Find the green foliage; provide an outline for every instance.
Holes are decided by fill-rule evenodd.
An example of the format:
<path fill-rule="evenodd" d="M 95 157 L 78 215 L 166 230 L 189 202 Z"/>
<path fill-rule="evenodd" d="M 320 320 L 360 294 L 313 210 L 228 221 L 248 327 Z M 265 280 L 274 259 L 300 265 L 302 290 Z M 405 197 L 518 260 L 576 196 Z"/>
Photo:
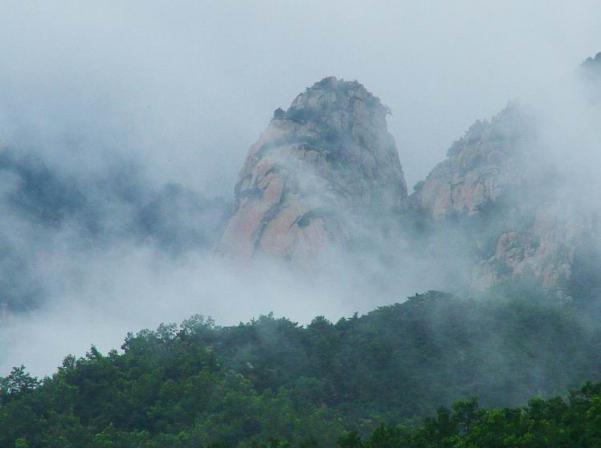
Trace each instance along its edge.
<path fill-rule="evenodd" d="M 25 367 L 21 365 L 22 366 L 13 368 L 10 374 L 6 378 L 0 379 L 0 394 L 4 394 L 0 398 L 11 395 L 14 396 L 33 390 L 39 383 L 37 379 L 31 376 L 26 372 Z"/>
<path fill-rule="evenodd" d="M 451 410 L 444 408 L 439 409 L 435 417 L 426 419 L 423 424 L 414 427 L 385 425 L 380 426 L 363 440 L 356 434 L 346 434 L 338 441 L 342 447 L 599 447 L 601 443 L 601 383 L 587 383 L 581 390 L 571 393 L 567 398 L 555 397 L 547 400 L 531 399 L 526 407 L 497 409 L 479 409 L 475 400 L 456 402 Z"/>
<path fill-rule="evenodd" d="M 380 308 L 368 314 L 332 322 L 318 316 L 307 327 L 269 315 L 234 327 L 221 327 L 197 315 L 179 325 L 166 325 L 127 336 L 121 350 L 103 354 L 93 347 L 83 358 L 68 356 L 55 374 L 40 381 L 30 376 L 21 366 L 0 381 L 0 446 L 95 446 L 99 447 L 170 446 L 342 446 L 569 445 L 583 445 L 598 441 L 601 425 L 601 385 L 590 384 L 567 399 L 532 400 L 526 408 L 520 408 L 531 396 L 544 397 L 565 392 L 587 379 L 599 379 L 599 332 L 581 326 L 568 305 L 550 304 L 532 292 L 527 299 L 517 293 L 492 292 L 489 300 L 463 300 L 443 293 L 429 292 L 399 304 Z M 479 408 L 475 399 L 455 401 L 476 395 L 484 407 L 502 407 L 489 410 Z"/>

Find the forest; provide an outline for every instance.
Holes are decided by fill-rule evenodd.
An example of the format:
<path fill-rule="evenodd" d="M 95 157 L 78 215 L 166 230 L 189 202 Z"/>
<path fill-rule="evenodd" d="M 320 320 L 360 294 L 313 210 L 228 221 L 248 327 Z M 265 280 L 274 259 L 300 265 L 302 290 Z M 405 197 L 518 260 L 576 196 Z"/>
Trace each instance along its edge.
<path fill-rule="evenodd" d="M 319 316 L 306 326 L 269 315 L 230 327 L 217 326 L 211 319 L 195 316 L 179 324 L 163 324 L 156 331 L 145 330 L 127 336 L 121 348 L 102 354 L 93 346 L 84 357 L 67 356 L 54 375 L 40 379 L 30 376 L 25 367 L 17 367 L 0 382 L 0 445 L 21 447 L 74 446 L 126 447 L 147 446 L 330 446 L 354 447 L 391 446 L 593 446 L 601 444 L 601 382 L 600 350 L 601 332 L 579 316 L 579 309 L 538 292 L 506 289 L 489 292 L 487 298 L 460 298 L 434 291 L 416 295 L 402 303 L 379 308 L 363 316 L 354 315 L 333 323 Z"/>

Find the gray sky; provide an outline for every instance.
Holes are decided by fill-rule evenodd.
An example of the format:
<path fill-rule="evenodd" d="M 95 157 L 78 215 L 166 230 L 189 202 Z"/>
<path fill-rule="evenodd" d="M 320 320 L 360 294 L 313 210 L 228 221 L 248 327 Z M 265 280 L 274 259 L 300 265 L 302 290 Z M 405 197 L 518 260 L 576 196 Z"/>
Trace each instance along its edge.
<path fill-rule="evenodd" d="M 4 0 L 0 6 L 0 141 L 42 146 L 59 163 L 73 165 L 77 172 L 93 169 L 115 148 L 126 153 L 142 154 L 153 173 L 161 179 L 179 180 L 214 193 L 229 195 L 247 149 L 265 127 L 275 107 L 286 106 L 303 89 L 327 75 L 359 80 L 392 109 L 389 127 L 397 142 L 409 186 L 421 179 L 474 120 L 491 116 L 511 99 L 528 97 L 543 79 L 554 81 L 548 73 L 572 71 L 584 58 L 601 50 L 601 1 L 563 1 L 345 2 L 218 1 L 38 2 Z M 64 158 L 65 140 L 79 143 L 75 152 Z"/>

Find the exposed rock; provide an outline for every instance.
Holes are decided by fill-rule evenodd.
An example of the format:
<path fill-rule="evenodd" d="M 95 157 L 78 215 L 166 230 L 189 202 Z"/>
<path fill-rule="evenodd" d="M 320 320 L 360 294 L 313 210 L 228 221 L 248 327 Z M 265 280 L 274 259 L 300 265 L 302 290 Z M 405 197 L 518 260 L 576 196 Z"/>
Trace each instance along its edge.
<path fill-rule="evenodd" d="M 576 210 L 570 198 L 563 196 L 562 179 L 552 167 L 545 165 L 544 150 L 539 149 L 536 139 L 536 122 L 521 106 L 511 105 L 488 122 L 477 121 L 458 142 L 450 148 L 447 159 L 436 166 L 410 197 L 411 206 L 440 225 L 436 228 L 440 233 L 459 222 L 465 235 L 465 241 L 472 245 L 474 257 L 473 288 L 483 289 L 503 281 L 523 279 L 533 280 L 563 296 L 570 281 L 576 252 L 593 232 L 593 217 L 590 211 Z"/>
<path fill-rule="evenodd" d="M 288 110 L 277 109 L 270 124 L 250 150 L 236 186 L 235 206 L 218 246 L 223 253 L 249 258 L 260 253 L 292 260 L 310 260 L 326 248 L 358 241 L 365 237 L 380 239 L 380 245 L 360 244 L 353 247 L 392 253 L 407 253 L 426 260 L 446 261 L 455 258 L 464 271 L 471 271 L 472 286 L 481 289 L 506 281 L 529 278 L 562 295 L 573 280 L 577 255 L 598 232 L 592 212 L 574 207 L 574 198 L 565 197 L 564 180 L 550 164 L 537 135 L 538 123 L 525 107 L 513 103 L 489 121 L 478 121 L 450 148 L 446 159 L 435 167 L 409 198 L 394 141 L 386 126 L 387 109 L 359 83 L 326 78 L 297 97 Z M 582 64 L 588 71 L 598 73 L 601 62 L 601 53 Z"/>
<path fill-rule="evenodd" d="M 449 149 L 447 159 L 436 166 L 424 181 L 418 185 L 411 199 L 414 205 L 432 217 L 441 217 L 457 213 L 475 214 L 481 206 L 498 198 L 508 186 L 514 186 L 524 182 L 525 173 L 521 168 L 521 155 L 517 150 L 526 144 L 532 133 L 531 120 L 517 105 L 511 105 L 496 116 L 489 122 L 478 121 L 470 127 L 466 134 Z"/>
<path fill-rule="evenodd" d="M 519 226 L 516 222 L 513 226 L 513 230 L 501 233 L 497 240 L 495 253 L 490 259 L 482 261 L 474 270 L 474 285 L 481 288 L 490 286 L 507 279 L 526 279 L 538 281 L 546 289 L 563 296 L 567 296 L 567 287 L 571 279 L 575 256 L 579 248 L 586 243 L 593 228 L 592 216 L 582 217 L 574 211 L 567 212 L 560 202 L 542 204 L 533 211 L 534 219 L 531 226 Z"/>
<path fill-rule="evenodd" d="M 358 82 L 348 82 L 330 77 L 317 83 L 298 96 L 287 111 L 277 109 L 270 124 L 250 150 L 235 189 L 236 203 L 219 245 L 219 250 L 227 254 L 245 257 L 264 254 L 291 259 L 305 259 L 320 252 L 323 248 L 348 241 L 371 216 L 383 216 L 400 210 L 407 195 L 406 185 L 393 137 L 388 133 L 386 123 L 387 108 Z"/>

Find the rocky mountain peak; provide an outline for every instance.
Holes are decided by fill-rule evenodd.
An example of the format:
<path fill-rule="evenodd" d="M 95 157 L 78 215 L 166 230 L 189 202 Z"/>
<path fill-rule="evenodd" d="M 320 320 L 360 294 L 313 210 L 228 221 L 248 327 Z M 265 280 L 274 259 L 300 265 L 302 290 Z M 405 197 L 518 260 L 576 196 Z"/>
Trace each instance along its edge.
<path fill-rule="evenodd" d="M 328 77 L 315 84 L 296 97 L 287 110 L 277 109 L 270 123 L 259 139 L 250 149 L 235 189 L 236 204 L 221 240 L 219 247 L 222 252 L 250 257 L 258 252 L 293 259 L 315 253 L 335 242 L 343 242 L 353 235 L 358 222 L 373 214 L 386 214 L 400 209 L 407 195 L 406 185 L 394 140 L 387 130 L 386 119 L 388 109 L 359 83 Z"/>
<path fill-rule="evenodd" d="M 337 127 L 370 126 L 377 128 L 386 128 L 385 117 L 391 112 L 381 102 L 362 85 L 356 81 L 349 82 L 335 77 L 327 77 L 308 88 L 305 92 L 298 95 L 286 112 L 285 118 L 302 123 L 316 122 Z"/>
<path fill-rule="evenodd" d="M 533 279 L 548 289 L 563 295 L 570 290 L 576 273 L 587 271 L 577 267 L 578 255 L 593 232 L 588 215 L 566 210 L 568 202 L 561 195 L 561 179 L 545 161 L 544 148 L 538 139 L 539 123 L 526 106 L 514 102 L 489 120 L 478 120 L 449 148 L 446 159 L 437 165 L 409 197 L 394 140 L 387 129 L 386 118 L 389 110 L 359 82 L 327 77 L 308 88 L 296 97 L 287 109 L 277 108 L 266 129 L 249 151 L 235 188 L 235 204 L 218 246 L 222 253 L 247 258 L 262 254 L 311 263 L 317 255 L 331 247 L 374 248 L 387 256 L 405 252 L 407 241 L 418 258 L 441 260 L 465 258 L 468 284 L 479 290 L 508 280 Z M 596 67 L 601 63 L 601 54 L 584 63 Z"/>
<path fill-rule="evenodd" d="M 511 104 L 490 120 L 478 121 L 469 128 L 465 135 L 451 146 L 445 160 L 437 165 L 423 181 L 419 183 L 410 198 L 410 205 L 445 231 L 457 226 L 465 236 L 474 264 L 472 285 L 478 289 L 484 289 L 501 282 L 523 279 L 532 280 L 562 296 L 567 295 L 575 269 L 575 258 L 583 245 L 587 245 L 593 232 L 590 211 L 579 211 L 563 193 L 563 180 L 555 168 L 545 160 L 544 148 L 538 139 L 538 122 L 525 106 Z"/>
<path fill-rule="evenodd" d="M 490 120 L 478 120 L 468 129 L 464 136 L 455 142 L 448 150 L 447 159 L 437 165 L 422 183 L 418 184 L 412 196 L 412 202 L 425 213 L 434 217 L 441 217 L 459 213 L 475 214 L 483 206 L 496 199 L 506 191 L 508 187 L 522 184 L 525 173 L 521 164 L 523 155 L 519 150 L 524 148 L 533 131 L 532 119 L 519 104 L 511 104 Z"/>

